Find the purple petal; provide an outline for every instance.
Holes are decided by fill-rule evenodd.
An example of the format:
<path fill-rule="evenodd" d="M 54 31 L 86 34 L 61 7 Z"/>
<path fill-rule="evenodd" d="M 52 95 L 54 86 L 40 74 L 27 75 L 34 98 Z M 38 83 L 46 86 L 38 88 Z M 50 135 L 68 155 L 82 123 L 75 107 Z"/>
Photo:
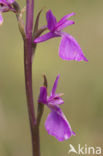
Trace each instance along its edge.
<path fill-rule="evenodd" d="M 0 12 L 7 12 L 11 9 L 10 8 L 8 5 L 4 5 L 4 6 L 0 8 Z"/>
<path fill-rule="evenodd" d="M 0 24 L 1 26 L 3 22 L 3 18 L 1 12 L 0 14 Z"/>
<path fill-rule="evenodd" d="M 63 23 L 69 18 L 70 18 L 70 17 L 75 15 L 75 13 L 71 13 L 66 15 L 58 22 L 58 24 L 62 24 Z"/>
<path fill-rule="evenodd" d="M 49 106 L 52 105 L 50 106 L 60 105 L 64 103 L 63 99 L 61 97 L 57 96 L 56 97 L 50 98 L 48 100 L 48 104 Z"/>
<path fill-rule="evenodd" d="M 60 36 L 54 33 L 50 32 L 46 34 L 39 37 L 34 40 L 34 43 L 38 43 L 43 42 L 50 39 L 55 37 L 59 37 Z"/>
<path fill-rule="evenodd" d="M 51 92 L 51 96 L 54 96 L 57 88 L 58 82 L 60 75 L 58 75 L 55 81 Z"/>
<path fill-rule="evenodd" d="M 54 136 L 57 140 L 62 141 L 69 139 L 73 134 L 74 136 L 74 132 L 72 130 L 70 125 L 67 120 L 63 114 L 64 113 L 55 112 L 57 111 L 52 111 L 48 116 L 46 121 L 45 123 L 45 127 L 49 135 L 50 135 Z"/>
<path fill-rule="evenodd" d="M 7 4 L 11 4 L 16 0 L 0 0 L 0 3 Z"/>
<path fill-rule="evenodd" d="M 5 0 L 0 0 L 0 3 L 5 4 L 9 3 Z"/>
<path fill-rule="evenodd" d="M 46 14 L 47 23 L 49 31 L 50 30 L 51 31 L 55 30 L 55 27 L 57 23 L 56 18 L 53 14 L 51 10 L 49 10 Z"/>
<path fill-rule="evenodd" d="M 9 1 L 5 0 L 0 0 L 0 2 L 1 4 L 6 5 L 10 4 Z"/>
<path fill-rule="evenodd" d="M 11 4 L 16 0 L 8 0 L 9 4 Z"/>
<path fill-rule="evenodd" d="M 59 31 L 70 25 L 74 24 L 76 22 L 69 20 L 65 21 L 64 23 L 60 24 L 58 23 L 56 27 L 56 31 Z"/>
<path fill-rule="evenodd" d="M 40 103 L 47 104 L 47 91 L 46 87 L 40 87 L 40 93 L 38 102 Z"/>
<path fill-rule="evenodd" d="M 88 61 L 84 55 L 79 45 L 75 39 L 71 36 L 68 34 L 66 34 L 62 36 L 62 38 L 59 49 L 59 56 L 64 60 L 73 60 L 80 61 L 85 60 L 83 61 Z"/>
<path fill-rule="evenodd" d="M 0 7 L 0 12 L 6 12 L 10 10 L 12 11 L 12 9 L 11 5 L 13 1 L 14 0 L 7 0 L 9 1 L 5 0 L 0 0 L 0 4 L 2 4 Z"/>

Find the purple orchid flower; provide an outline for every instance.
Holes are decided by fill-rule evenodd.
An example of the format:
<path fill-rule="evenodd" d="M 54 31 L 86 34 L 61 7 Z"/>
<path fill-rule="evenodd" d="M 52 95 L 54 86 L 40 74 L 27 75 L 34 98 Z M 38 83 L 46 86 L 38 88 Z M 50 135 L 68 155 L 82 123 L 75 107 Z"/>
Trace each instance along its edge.
<path fill-rule="evenodd" d="M 84 55 L 79 45 L 75 39 L 70 35 L 62 31 L 64 28 L 70 25 L 74 24 L 74 21 L 70 20 L 67 19 L 76 14 L 74 13 L 72 13 L 65 16 L 58 22 L 57 21 L 51 10 L 50 10 L 46 13 L 47 25 L 47 26 L 50 32 L 49 32 L 46 34 L 35 39 L 34 42 L 36 43 L 43 42 L 49 39 L 56 37 L 62 37 L 59 49 L 59 56 L 64 60 L 73 60 L 80 61 L 85 60 L 83 61 L 88 61 Z"/>
<path fill-rule="evenodd" d="M 56 90 L 58 82 L 60 75 L 58 75 L 54 83 L 51 93 L 49 97 L 47 95 L 47 88 L 45 87 L 41 87 L 40 90 L 40 94 L 38 102 L 44 104 L 48 106 L 51 111 L 47 118 L 45 123 L 45 127 L 49 135 L 50 135 L 54 136 L 57 140 L 62 141 L 69 139 L 72 135 L 76 135 L 75 134 L 72 130 L 70 125 L 60 108 L 59 105 L 63 104 L 64 102 L 62 98 L 61 97 L 62 94 L 56 94 Z"/>
<path fill-rule="evenodd" d="M 0 26 L 3 22 L 3 20 L 2 13 L 5 12 L 11 11 L 15 12 L 15 10 L 12 6 L 12 3 L 15 1 L 13 0 L 0 0 Z"/>

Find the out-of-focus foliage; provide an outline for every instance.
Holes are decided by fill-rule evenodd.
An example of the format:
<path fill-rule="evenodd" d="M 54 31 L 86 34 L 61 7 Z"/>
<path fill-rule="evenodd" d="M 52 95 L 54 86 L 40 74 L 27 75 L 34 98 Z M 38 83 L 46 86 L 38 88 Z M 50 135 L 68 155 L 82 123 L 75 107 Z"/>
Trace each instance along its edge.
<path fill-rule="evenodd" d="M 46 42 L 38 45 L 35 57 L 33 64 L 33 83 L 35 106 L 38 95 L 40 86 L 41 86 L 43 81 L 42 74 L 46 74 L 48 78 L 49 84 L 49 90 L 50 90 L 58 73 L 62 74 L 59 83 L 58 92 L 65 92 L 64 99 L 65 102 L 62 108 L 66 115 L 73 129 L 76 133 L 76 137 L 73 137 L 69 140 L 61 143 L 51 136 L 49 136 L 45 130 L 44 125 L 45 120 L 49 110 L 46 108 L 42 119 L 40 132 L 41 140 L 41 151 L 42 155 L 51 156 L 64 156 L 68 156 L 69 145 L 70 143 L 77 147 L 77 144 L 86 145 L 102 146 L 103 130 L 103 1 L 101 0 L 77 0 L 54 0 L 50 1 L 46 0 L 35 0 L 35 16 L 42 7 L 46 6 L 48 8 L 44 11 L 45 13 L 47 9 L 51 9 L 55 15 L 58 19 L 58 20 L 66 14 L 73 12 L 76 12 L 76 16 L 71 18 L 76 21 L 76 24 L 67 28 L 66 31 L 74 36 L 77 40 L 81 46 L 85 55 L 89 61 L 88 63 L 82 62 L 81 63 L 70 61 L 72 62 L 66 62 L 60 59 L 58 55 L 59 38 L 53 39 Z M 24 78 L 23 55 L 23 42 L 18 30 L 16 19 L 12 12 L 7 14 L 3 14 L 5 22 L 0 28 L 0 156 L 26 156 L 31 155 L 31 144 L 28 117 L 26 103 L 25 89 Z M 45 14 L 44 12 L 41 18 L 41 25 L 46 22 L 45 19 Z M 24 4 L 25 5 L 24 1 L 18 0 L 23 8 Z"/>

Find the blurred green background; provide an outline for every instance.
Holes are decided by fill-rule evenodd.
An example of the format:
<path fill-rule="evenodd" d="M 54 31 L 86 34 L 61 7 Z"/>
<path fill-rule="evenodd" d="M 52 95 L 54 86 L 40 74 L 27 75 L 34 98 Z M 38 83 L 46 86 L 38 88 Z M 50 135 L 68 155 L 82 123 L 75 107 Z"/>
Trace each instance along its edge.
<path fill-rule="evenodd" d="M 77 148 L 77 144 L 92 146 L 102 146 L 103 140 L 103 0 L 50 0 L 52 1 L 44 0 L 35 0 L 35 16 L 41 8 L 46 6 L 47 9 L 51 9 L 57 18 L 58 20 L 65 15 L 72 12 L 76 12 L 76 16 L 71 18 L 77 23 L 74 25 L 67 28 L 66 27 L 66 31 L 76 38 L 82 48 L 85 55 L 89 61 L 88 63 L 82 62 L 77 62 L 73 61 L 67 62 L 60 59 L 58 55 L 58 49 L 60 38 L 50 40 L 46 42 L 42 43 L 38 45 L 35 57 L 33 64 L 33 85 L 35 101 L 36 101 L 39 93 L 39 89 L 43 81 L 42 74 L 46 74 L 48 78 L 49 84 L 49 92 L 58 73 L 60 73 L 61 77 L 59 81 L 58 92 L 64 92 L 64 98 L 63 96 L 65 102 L 62 108 L 65 114 L 71 125 L 72 129 L 76 132 L 76 136 L 67 141 L 63 142 L 59 142 L 53 137 L 48 135 L 44 127 L 44 123 L 46 118 L 49 111 L 48 108 L 46 108 L 43 116 L 40 129 L 41 143 L 41 152 L 42 156 L 58 156 L 68 156 L 69 145 L 70 143 Z M 31 156 L 31 142 L 27 110 L 25 91 L 24 77 L 23 54 L 23 44 L 22 39 L 18 30 L 17 22 L 14 14 L 12 13 L 3 14 L 5 22 L 0 28 L 0 156 Z M 45 10 L 41 19 L 41 25 L 46 23 L 45 18 Z M 25 1 L 18 0 L 22 8 L 25 6 Z"/>

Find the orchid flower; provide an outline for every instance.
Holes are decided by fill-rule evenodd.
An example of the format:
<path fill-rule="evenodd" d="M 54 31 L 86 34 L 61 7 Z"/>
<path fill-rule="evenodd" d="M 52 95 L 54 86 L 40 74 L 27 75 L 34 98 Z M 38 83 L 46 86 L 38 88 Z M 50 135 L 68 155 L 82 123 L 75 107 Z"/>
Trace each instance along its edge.
<path fill-rule="evenodd" d="M 0 0 L 0 26 L 3 22 L 3 20 L 2 13 L 5 12 L 11 11 L 15 12 L 15 10 L 12 6 L 12 3 L 15 1 L 13 0 Z"/>
<path fill-rule="evenodd" d="M 69 139 L 72 135 L 76 135 L 75 134 L 72 130 L 70 125 L 62 111 L 59 106 L 60 105 L 64 103 L 63 99 L 61 97 L 62 94 L 57 94 L 56 91 L 57 86 L 60 75 L 58 75 L 54 83 L 51 93 L 49 97 L 47 95 L 47 88 L 45 87 L 44 86 L 40 88 L 40 94 L 39 98 L 38 103 L 45 104 L 51 111 L 47 118 L 45 123 L 45 127 L 49 135 L 50 135 L 54 136 L 57 140 L 62 141 Z"/>
<path fill-rule="evenodd" d="M 88 61 L 84 55 L 78 43 L 77 42 L 71 35 L 64 32 L 63 31 L 64 28 L 73 24 L 74 24 L 74 21 L 70 20 L 67 19 L 76 14 L 74 13 L 72 13 L 65 16 L 58 22 L 57 22 L 56 18 L 53 14 L 51 10 L 49 10 L 46 14 L 47 26 L 50 32 L 47 33 L 39 37 L 34 40 L 35 43 L 43 42 L 52 38 L 56 37 L 60 37 L 62 38 L 61 41 L 59 48 L 59 56 L 64 60 L 73 60 L 80 61 L 85 60 L 83 61 Z"/>

